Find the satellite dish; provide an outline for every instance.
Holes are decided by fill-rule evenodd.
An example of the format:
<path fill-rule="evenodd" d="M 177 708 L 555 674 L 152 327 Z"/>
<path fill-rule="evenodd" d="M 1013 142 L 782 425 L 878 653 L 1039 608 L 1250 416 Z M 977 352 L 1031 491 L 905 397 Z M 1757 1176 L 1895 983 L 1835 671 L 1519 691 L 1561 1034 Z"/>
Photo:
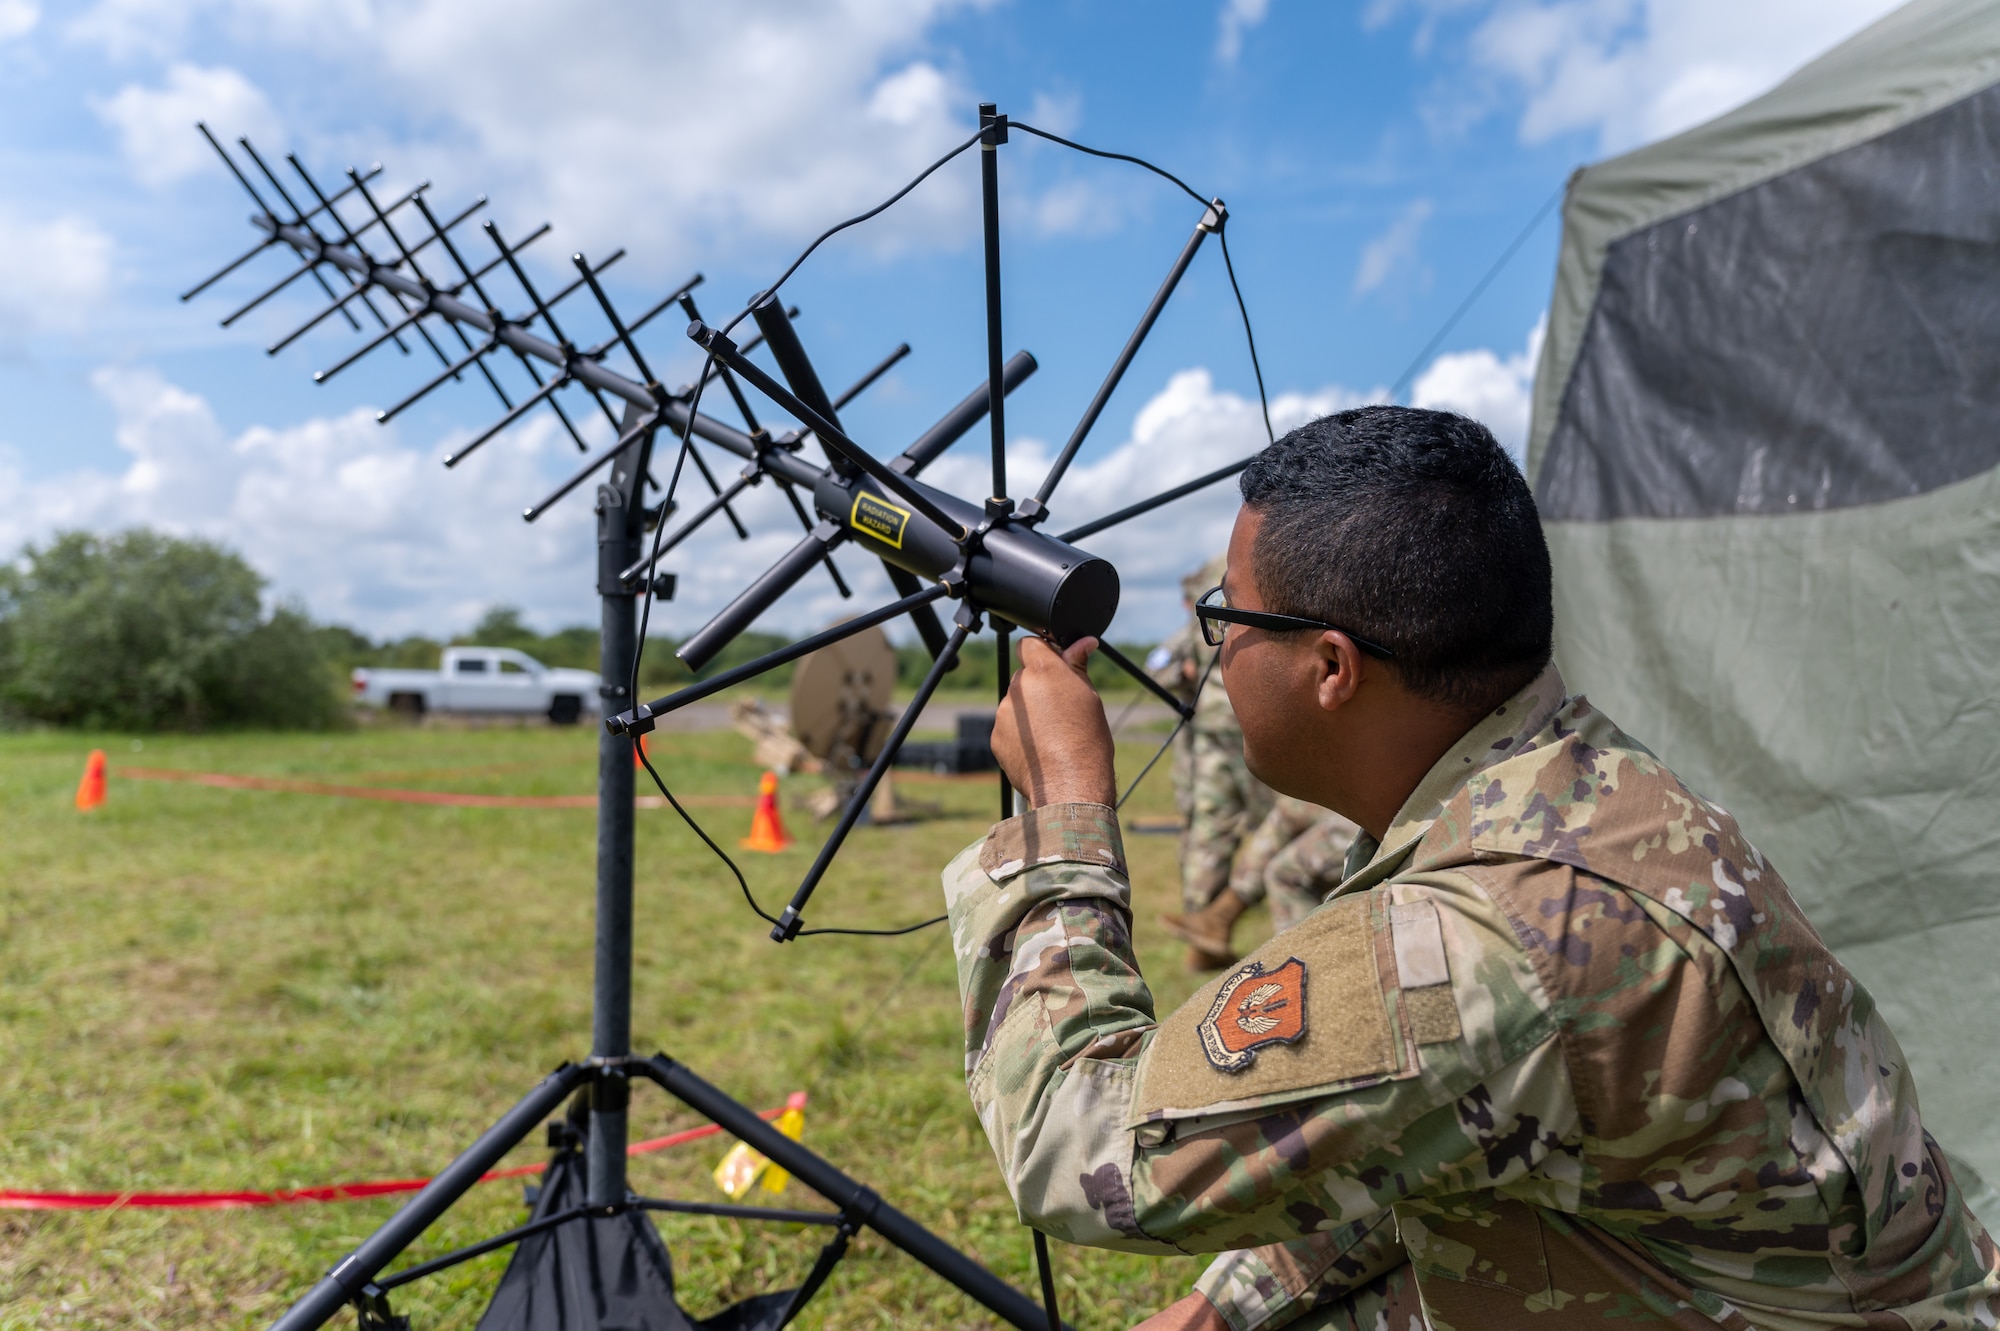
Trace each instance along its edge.
<path fill-rule="evenodd" d="M 789 696 L 793 732 L 808 751 L 828 764 L 828 775 L 838 780 L 854 769 L 866 766 L 878 755 L 895 721 L 890 702 L 898 673 L 895 651 L 879 626 L 829 645 L 798 660 Z"/>

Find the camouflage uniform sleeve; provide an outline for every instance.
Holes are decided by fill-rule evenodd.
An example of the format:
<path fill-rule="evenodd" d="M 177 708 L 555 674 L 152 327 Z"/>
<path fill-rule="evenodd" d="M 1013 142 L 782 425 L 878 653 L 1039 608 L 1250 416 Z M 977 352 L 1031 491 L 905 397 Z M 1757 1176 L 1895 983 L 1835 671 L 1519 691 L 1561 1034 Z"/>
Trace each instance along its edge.
<path fill-rule="evenodd" d="M 1207 985 L 1161 1022 L 1136 1059 L 1129 1186 L 1139 1231 L 1191 1251 L 1218 1251 L 1289 1242 L 1374 1219 L 1396 1204 L 1547 1177 L 1555 1199 L 1571 1188 L 1581 1119 L 1560 1047 L 1554 1006 L 1506 916 L 1471 877 L 1442 872 L 1403 876 L 1335 899 Z"/>
<path fill-rule="evenodd" d="M 1128 885 L 1115 815 L 1100 805 L 1057 805 L 1003 823 L 946 869 L 948 905 L 961 976 L 969 1089 L 1022 1219 L 1066 1241 L 1136 1251 L 1216 1252 L 1272 1245 L 1322 1244 L 1344 1229 L 1372 1227 L 1400 1199 L 1506 1185 L 1574 1152 L 1579 1121 L 1548 998 L 1505 918 L 1472 879 L 1444 872 L 1415 876 L 1337 899 L 1159 1022 L 1131 951 Z M 1297 1037 L 1284 1040 L 1280 1004 L 1250 1016 L 1278 1032 L 1231 1069 L 1236 1050 L 1210 1057 L 1218 994 L 1234 978 L 1248 999 L 1267 988 L 1237 978 L 1265 976 L 1274 990 L 1296 962 Z M 1255 1295 L 1229 1315 L 1237 1327 L 1263 1326 L 1302 1310 L 1297 1297 L 1261 1294 L 1257 1265 L 1275 1272 L 1274 1257 L 1234 1256 L 1214 1285 Z"/>
<path fill-rule="evenodd" d="M 1130 940 L 1130 895 L 1116 813 L 1102 804 L 1058 804 L 1006 821 L 953 860 L 943 875 L 958 966 L 966 1034 L 966 1069 L 970 1094 L 1022 1218 L 1069 1242 L 1157 1253 L 1177 1250 L 1138 1231 L 1122 1177 L 1130 1158 L 1131 1058 L 1155 1023 L 1151 996 L 1136 966 Z"/>

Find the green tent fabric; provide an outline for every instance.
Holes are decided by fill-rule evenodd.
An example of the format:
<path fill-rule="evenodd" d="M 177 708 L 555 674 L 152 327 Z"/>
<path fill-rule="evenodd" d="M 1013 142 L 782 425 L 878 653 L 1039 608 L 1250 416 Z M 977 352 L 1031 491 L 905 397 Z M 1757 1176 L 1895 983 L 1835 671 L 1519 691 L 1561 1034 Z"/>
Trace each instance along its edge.
<path fill-rule="evenodd" d="M 1762 98 L 1679 136 L 1580 171 L 1568 187 L 1557 277 L 1536 383 L 1527 463 L 1556 563 L 1557 657 L 1567 676 L 1692 783 L 1730 809 L 1778 867 L 1815 923 L 1885 1010 L 1915 1069 L 1927 1126 L 1958 1161 L 2000 1181 L 2000 8 L 1987 0 L 1916 0 L 1823 57 Z M 1976 1210 L 2000 1230 L 2000 1194 L 1968 1177 Z"/>

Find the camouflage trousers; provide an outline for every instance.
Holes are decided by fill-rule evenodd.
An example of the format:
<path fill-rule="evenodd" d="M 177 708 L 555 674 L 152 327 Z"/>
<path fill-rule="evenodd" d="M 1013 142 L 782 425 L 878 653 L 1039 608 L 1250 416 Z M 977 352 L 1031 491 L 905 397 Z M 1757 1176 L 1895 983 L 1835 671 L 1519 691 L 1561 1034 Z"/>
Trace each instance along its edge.
<path fill-rule="evenodd" d="M 1353 822 L 1325 808 L 1282 794 L 1237 855 L 1228 887 L 1249 906 L 1269 898 L 1274 934 L 1297 924 L 1321 904 L 1324 896 L 1341 882 L 1345 855 L 1358 830 Z"/>
<path fill-rule="evenodd" d="M 1185 911 L 1198 911 L 1228 885 L 1239 847 L 1265 817 L 1272 805 L 1273 793 L 1247 771 L 1239 733 L 1196 730 L 1188 732 L 1182 752 L 1176 754 L 1176 798 L 1187 824 L 1181 842 L 1182 904 Z"/>
<path fill-rule="evenodd" d="M 1432 1331 L 1422 1307 L 1413 1268 L 1406 1263 L 1386 1272 L 1360 1288 L 1313 1308 L 1288 1325 L 1288 1331 Z"/>

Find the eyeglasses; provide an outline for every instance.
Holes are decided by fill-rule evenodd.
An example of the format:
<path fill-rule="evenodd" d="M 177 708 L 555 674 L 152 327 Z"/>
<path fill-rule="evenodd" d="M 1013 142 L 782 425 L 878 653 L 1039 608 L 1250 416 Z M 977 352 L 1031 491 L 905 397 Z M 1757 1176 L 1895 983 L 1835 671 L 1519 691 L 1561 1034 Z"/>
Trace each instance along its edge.
<path fill-rule="evenodd" d="M 1308 630 L 1331 630 L 1345 634 L 1363 651 L 1378 658 L 1391 659 L 1396 655 L 1393 651 L 1340 626 L 1322 621 L 1282 614 L 1233 608 L 1222 602 L 1223 588 L 1219 585 L 1206 592 L 1194 606 L 1204 641 L 1210 646 L 1222 646 L 1228 623 L 1236 623 L 1277 632 Z"/>

